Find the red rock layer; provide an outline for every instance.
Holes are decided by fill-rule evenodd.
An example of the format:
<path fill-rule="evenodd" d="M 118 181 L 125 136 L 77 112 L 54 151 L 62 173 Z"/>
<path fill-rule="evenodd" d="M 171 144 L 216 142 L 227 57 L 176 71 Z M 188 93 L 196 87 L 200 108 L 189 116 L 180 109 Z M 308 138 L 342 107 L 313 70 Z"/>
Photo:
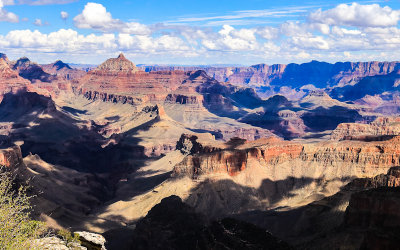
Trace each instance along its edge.
<path fill-rule="evenodd" d="M 26 89 L 30 87 L 30 83 L 29 81 L 24 79 L 18 75 L 18 72 L 12 70 L 5 60 L 4 61 L 1 57 L 0 60 L 0 96 L 1 96 L 6 93 L 11 92 L 18 92 L 18 91 Z"/>
<path fill-rule="evenodd" d="M 397 137 L 389 141 L 369 143 L 361 142 L 327 142 L 323 143 L 302 145 L 302 144 L 272 139 L 265 141 L 256 141 L 250 144 L 246 143 L 234 149 L 224 148 L 215 149 L 211 152 L 203 152 L 185 157 L 181 163 L 175 166 L 174 171 L 174 175 L 186 175 L 192 177 L 196 177 L 200 175 L 214 173 L 227 173 L 230 175 L 235 175 L 252 165 L 252 162 L 259 162 L 267 166 L 275 166 L 279 164 L 291 162 L 299 167 L 305 166 L 312 163 L 322 167 L 335 166 L 356 166 L 362 168 L 380 168 L 383 170 L 391 167 L 400 165 L 400 138 Z"/>
<path fill-rule="evenodd" d="M 339 124 L 337 128 L 333 131 L 331 135 L 331 139 L 336 140 L 374 140 L 386 139 L 391 136 L 395 136 L 400 135 L 400 118 L 396 117 L 391 118 L 387 117 L 379 117 L 374 121 L 369 124 L 349 123 L 345 123 Z"/>
<path fill-rule="evenodd" d="M 23 160 L 21 150 L 19 146 L 9 147 L 11 148 L 1 149 L 0 152 L 0 165 L 9 168 L 15 168 L 22 164 Z"/>

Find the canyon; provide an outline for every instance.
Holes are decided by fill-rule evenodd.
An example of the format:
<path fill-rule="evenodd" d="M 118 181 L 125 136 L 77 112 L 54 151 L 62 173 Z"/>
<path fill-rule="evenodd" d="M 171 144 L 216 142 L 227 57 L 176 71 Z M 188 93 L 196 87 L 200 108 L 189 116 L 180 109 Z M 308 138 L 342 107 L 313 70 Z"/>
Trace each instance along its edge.
<path fill-rule="evenodd" d="M 202 248 L 238 248 L 259 249 L 261 245 L 271 245 L 275 249 L 311 249 L 347 247 L 379 246 L 380 241 L 392 247 L 397 238 L 390 231 L 399 229 L 399 203 L 400 129 L 398 102 L 398 62 L 335 63 L 331 64 L 313 61 L 305 64 L 273 65 L 256 65 L 248 67 L 138 66 L 121 54 L 88 71 L 73 67 L 61 61 L 43 65 L 32 62 L 26 57 L 11 62 L 4 53 L 0 55 L 0 164 L 16 174 L 16 182 L 30 182 L 34 217 L 46 222 L 53 229 L 70 228 L 75 231 L 84 230 L 104 234 L 108 249 L 141 249 L 164 246 L 179 248 L 184 241 L 191 246 L 197 236 Z M 353 240 L 348 240 L 352 232 L 356 235 Z M 160 235 L 156 242 L 153 235 Z M 188 230 L 177 228 L 181 225 Z"/>

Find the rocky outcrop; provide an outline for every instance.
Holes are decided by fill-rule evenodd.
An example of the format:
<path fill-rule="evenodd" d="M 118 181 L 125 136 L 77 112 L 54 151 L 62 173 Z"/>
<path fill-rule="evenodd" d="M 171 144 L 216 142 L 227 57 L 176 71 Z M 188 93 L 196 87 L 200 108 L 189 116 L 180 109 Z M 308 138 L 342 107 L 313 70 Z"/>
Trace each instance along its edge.
<path fill-rule="evenodd" d="M 29 88 L 30 82 L 26 80 L 19 76 L 17 72 L 11 69 L 8 63 L 2 58 L 0 58 L 0 97 L 1 95 L 0 101 L 1 99 L 3 94 L 10 92 L 14 92 L 15 93 L 24 89 Z"/>
<path fill-rule="evenodd" d="M 46 237 L 38 239 L 33 241 L 33 247 L 40 249 L 47 250 L 84 250 L 88 249 L 86 247 L 82 247 L 79 243 L 75 242 L 68 243 L 68 242 L 62 239 L 55 236 L 50 236 L 52 237 Z"/>
<path fill-rule="evenodd" d="M 292 143 L 287 143 L 276 138 L 265 139 L 241 145 L 234 149 L 229 148 L 229 141 L 227 144 L 227 148 L 223 147 L 211 147 L 198 145 L 195 138 L 191 137 L 190 140 L 193 145 L 197 145 L 195 151 L 198 151 L 198 154 L 190 155 L 184 158 L 182 162 L 174 167 L 174 176 L 187 175 L 194 178 L 203 175 L 215 173 L 227 173 L 230 175 L 235 175 L 244 170 L 248 167 L 248 161 L 252 158 L 261 159 L 267 164 L 277 164 L 281 162 L 300 157 L 303 150 L 303 145 Z M 257 147 L 245 147 L 252 144 L 259 144 L 264 145 Z"/>
<path fill-rule="evenodd" d="M 394 137 L 400 134 L 400 124 L 399 126 L 400 119 L 396 117 L 379 117 L 372 122 L 368 124 L 354 123 L 345 123 L 339 124 L 337 128 L 332 132 L 331 137 L 332 140 L 362 140 L 366 141 L 381 140 L 386 140 Z"/>
<path fill-rule="evenodd" d="M 204 101 L 204 97 L 200 95 L 194 95 L 176 94 L 168 94 L 164 101 L 167 103 L 176 103 L 185 105 L 186 104 L 198 104 L 202 105 Z"/>
<path fill-rule="evenodd" d="M 103 71 L 120 72 L 133 73 L 137 71 L 136 67 L 131 61 L 127 60 L 123 54 L 122 53 L 116 58 L 110 58 L 100 65 L 94 70 L 97 71 Z"/>
<path fill-rule="evenodd" d="M 385 223 L 383 218 L 390 218 L 393 214 L 385 212 L 382 208 L 391 203 L 392 190 L 396 190 L 393 188 L 387 188 L 398 185 L 399 177 L 399 167 L 393 167 L 385 174 L 381 174 L 371 178 L 361 178 L 355 179 L 346 185 L 340 188 L 340 191 L 333 195 L 315 201 L 307 205 L 299 207 L 289 210 L 281 209 L 262 211 L 250 211 L 234 217 L 256 224 L 292 244 L 299 249 L 360 249 L 363 239 L 368 239 L 369 235 L 373 236 L 374 232 L 371 233 L 369 220 L 377 220 L 375 225 L 381 223 Z M 388 194 L 381 197 L 380 200 L 387 200 L 380 204 L 374 203 L 378 197 L 374 197 L 366 193 L 373 193 L 378 189 L 388 190 Z M 387 241 L 392 237 L 391 241 L 394 242 L 398 239 L 386 230 L 380 236 Z M 362 202 L 352 204 L 351 200 Z M 374 212 L 381 215 L 374 218 Z M 379 242 L 375 241 L 375 245 L 379 247 Z M 398 211 L 394 218 L 398 218 Z M 365 231 L 370 231 L 368 234 L 364 234 Z M 378 247 L 372 249 L 382 249 Z"/>
<path fill-rule="evenodd" d="M 79 236 L 80 244 L 90 250 L 106 250 L 105 246 L 106 240 L 102 235 L 88 232 L 82 231 L 78 231 L 74 233 Z"/>
<path fill-rule="evenodd" d="M 400 62 L 340 62 L 333 64 L 322 62 L 314 61 L 302 64 L 290 64 L 286 65 L 280 64 L 271 65 L 261 64 L 255 65 L 248 67 L 186 67 L 171 67 L 149 66 L 144 69 L 149 72 L 155 71 L 176 69 L 190 71 L 198 69 L 202 69 L 209 75 L 220 81 L 243 85 L 258 85 L 267 86 L 271 85 L 276 86 L 290 86 L 295 88 L 310 84 L 320 88 L 332 86 L 342 87 L 349 84 L 353 84 L 368 76 L 383 75 L 398 71 L 400 67 Z"/>
<path fill-rule="evenodd" d="M 66 80 L 71 80 L 78 79 L 82 77 L 86 74 L 86 71 L 72 68 L 67 64 L 63 62 L 59 60 L 51 64 L 41 65 L 41 66 L 46 73 L 57 76 L 59 78 Z"/>
<path fill-rule="evenodd" d="M 351 142 L 329 142 L 303 145 L 298 143 L 283 141 L 275 138 L 267 140 L 262 140 L 243 144 L 233 149 L 229 148 L 221 148 L 212 152 L 201 152 L 201 154 L 189 155 L 179 164 L 174 167 L 174 175 L 186 175 L 196 179 L 199 176 L 214 173 L 227 173 L 234 176 L 249 167 L 261 166 L 269 168 L 275 168 L 284 163 L 292 165 L 292 169 L 296 168 L 294 164 L 302 168 L 308 166 L 310 171 L 316 167 L 331 168 L 351 168 L 350 172 L 346 173 L 341 173 L 348 177 L 357 176 L 368 169 L 372 170 L 369 174 L 373 175 L 380 172 L 385 172 L 392 166 L 400 165 L 400 142 L 398 137 L 388 141 L 372 143 Z"/>
<path fill-rule="evenodd" d="M 23 163 L 21 150 L 19 146 L 13 146 L 8 148 L 2 149 L 0 149 L 0 166 L 4 166 L 11 169 L 15 169 L 19 167 Z"/>
<path fill-rule="evenodd" d="M 45 82 L 51 82 L 57 79 L 56 78 L 56 77 L 49 74 L 44 71 L 38 64 L 31 62 L 28 58 L 24 57 L 19 59 L 13 64 L 12 68 L 19 73 L 20 76 L 32 82 L 38 81 Z"/>
<path fill-rule="evenodd" d="M 78 235 L 80 241 L 71 241 L 64 239 L 60 236 L 52 236 L 44 237 L 33 241 L 33 247 L 36 248 L 48 250 L 106 250 L 105 245 L 106 241 L 104 237 L 99 234 L 92 233 L 83 231 L 73 233 Z"/>

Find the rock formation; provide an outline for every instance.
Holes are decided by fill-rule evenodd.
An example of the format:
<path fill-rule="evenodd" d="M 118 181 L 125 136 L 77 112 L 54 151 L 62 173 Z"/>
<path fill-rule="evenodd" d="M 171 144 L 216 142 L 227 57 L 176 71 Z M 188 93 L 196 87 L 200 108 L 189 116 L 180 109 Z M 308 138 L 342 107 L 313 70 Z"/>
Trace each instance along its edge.
<path fill-rule="evenodd" d="M 57 76 L 59 78 L 66 80 L 71 80 L 78 79 L 82 77 L 86 74 L 86 72 L 82 70 L 76 69 L 71 68 L 68 64 L 65 63 L 60 60 L 59 60 L 55 62 L 54 63 L 45 65 L 41 65 L 44 71 L 49 74 Z"/>
<path fill-rule="evenodd" d="M 313 61 L 312 62 L 301 64 L 290 64 L 286 65 L 280 64 L 271 65 L 261 64 L 255 65 L 248 67 L 197 67 L 167 67 L 153 66 L 145 67 L 145 70 L 149 72 L 156 71 L 173 70 L 177 69 L 187 71 L 199 69 L 205 70 L 209 75 L 221 82 L 228 81 L 234 84 L 246 85 L 277 86 L 290 86 L 295 88 L 310 84 L 314 85 L 317 87 L 324 88 L 328 86 L 335 86 L 342 87 L 349 84 L 353 84 L 359 81 L 366 76 L 384 75 L 399 71 L 399 62 L 348 62 L 331 64 L 323 62 Z"/>
<path fill-rule="evenodd" d="M 21 77 L 22 77 L 32 82 L 38 81 L 45 82 L 50 82 L 56 79 L 55 78 L 55 77 L 45 72 L 44 71 L 38 64 L 31 62 L 28 58 L 24 57 L 19 59 L 14 63 L 13 64 L 12 69 L 17 71 Z"/>
<path fill-rule="evenodd" d="M 352 170 L 348 178 L 352 174 L 359 176 L 364 169 L 369 169 L 373 172 L 384 172 L 392 166 L 400 165 L 400 150 L 399 137 L 387 141 L 370 143 L 342 141 L 344 142 L 328 142 L 304 145 L 292 142 L 282 141 L 278 139 L 260 140 L 249 143 L 245 143 L 234 148 L 224 147 L 218 147 L 211 149 L 204 149 L 201 153 L 187 156 L 179 165 L 175 166 L 174 171 L 174 175 L 187 175 L 194 178 L 205 174 L 223 172 L 234 176 L 249 167 L 255 167 L 253 163 L 257 162 L 259 166 L 272 167 L 277 167 L 281 164 L 287 162 L 301 162 L 296 165 L 304 167 L 307 165 L 311 169 L 313 165 L 317 163 L 326 170 L 332 167 L 337 168 L 352 165 Z M 317 169 L 312 173 L 318 173 Z M 292 168 L 296 168 L 295 163 Z"/>
<path fill-rule="evenodd" d="M 105 71 L 131 73 L 133 73 L 137 71 L 136 67 L 131 61 L 127 60 L 123 54 L 122 53 L 116 58 L 112 58 L 107 60 L 99 66 L 97 68 L 95 71 Z"/>
<path fill-rule="evenodd" d="M 130 249 L 235 249 L 290 249 L 289 245 L 274 237 L 266 231 L 247 223 L 238 221 L 234 219 L 227 219 L 211 222 L 209 225 L 202 215 L 195 212 L 193 208 L 183 203 L 179 197 L 175 196 L 171 196 L 164 199 L 149 211 L 148 215 L 138 222 L 132 236 Z"/>
<path fill-rule="evenodd" d="M 17 72 L 12 70 L 8 64 L 4 59 L 5 58 L 0 58 L 0 94 L 1 98 L 6 93 L 10 92 L 14 92 L 14 93 L 24 89 L 29 88 L 30 82 L 26 80 L 19 76 Z"/>
<path fill-rule="evenodd" d="M 221 218 L 232 216 L 256 224 L 300 247 L 325 246 L 318 240 L 336 228 L 343 227 L 345 235 L 358 230 L 357 242 L 351 247 L 378 243 L 374 229 L 387 234 L 386 227 L 397 230 L 395 226 L 387 225 L 390 215 L 397 224 L 397 210 L 391 210 L 397 200 L 397 193 L 386 188 L 399 186 L 398 168 L 391 168 L 400 164 L 399 118 L 386 115 L 393 111 L 399 112 L 400 95 L 396 92 L 399 85 L 397 78 L 398 63 L 342 63 L 332 64 L 315 62 L 299 65 L 257 65 L 250 67 L 193 67 L 189 68 L 137 67 L 122 55 L 112 58 L 89 72 L 77 70 L 62 62 L 39 66 L 25 58 L 12 62 L 0 55 L 0 88 L 3 97 L 0 108 L 0 164 L 16 170 L 21 181 L 32 179 L 32 192 L 40 194 L 32 201 L 35 208 L 33 215 L 44 220 L 55 228 L 71 227 L 76 231 L 89 230 L 114 234 L 122 233 L 134 248 L 161 247 L 179 248 L 197 241 L 203 248 L 262 248 L 269 244 L 278 248 L 284 245 L 263 230 L 239 221 Z M 288 93 L 292 90 L 299 94 L 297 99 L 273 93 Z M 268 99 L 261 98 L 256 91 L 270 91 Z M 321 89 L 310 86 L 302 87 L 310 83 Z M 356 194 L 366 189 L 371 192 Z M 88 233 L 81 238 L 92 238 Z M 258 85 L 256 90 L 247 86 Z M 377 222 L 383 217 L 383 225 Z M 360 94 L 354 92 L 361 87 Z M 344 239 L 336 235 L 333 239 Z M 167 199 L 171 195 L 180 196 Z"/>
<path fill-rule="evenodd" d="M 400 134 L 400 128 L 399 124 L 400 120 L 398 117 L 379 117 L 372 122 L 368 124 L 354 123 L 345 123 L 339 124 L 337 128 L 333 131 L 331 135 L 331 139 L 336 140 L 384 140 L 392 138 Z"/>

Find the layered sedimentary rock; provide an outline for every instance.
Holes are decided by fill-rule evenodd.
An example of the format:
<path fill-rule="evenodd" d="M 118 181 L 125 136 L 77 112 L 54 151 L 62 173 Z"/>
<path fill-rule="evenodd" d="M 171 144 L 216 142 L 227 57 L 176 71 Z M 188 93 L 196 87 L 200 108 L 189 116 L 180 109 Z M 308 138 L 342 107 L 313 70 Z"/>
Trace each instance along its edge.
<path fill-rule="evenodd" d="M 337 86 L 341 87 L 349 84 L 353 84 L 357 82 L 361 79 L 367 76 L 383 75 L 398 71 L 400 66 L 399 62 L 341 62 L 333 64 L 315 61 L 302 64 L 290 64 L 286 65 L 282 64 L 271 65 L 261 64 L 255 65 L 248 67 L 187 67 L 179 67 L 180 70 L 193 70 L 200 69 L 204 70 L 211 76 L 220 81 L 228 81 L 235 84 L 247 84 L 268 86 L 270 85 L 300 87 L 309 84 L 324 88 L 328 86 Z M 176 69 L 178 67 L 159 67 L 150 66 L 145 68 L 146 71 L 155 71 Z"/>
<path fill-rule="evenodd" d="M 373 176 L 377 173 L 385 172 L 392 166 L 400 165 L 400 147 L 399 138 L 397 137 L 388 141 L 371 143 L 361 142 L 327 142 L 312 144 L 302 144 L 272 139 L 255 141 L 251 143 L 244 143 L 234 148 L 220 147 L 197 154 L 188 156 L 179 164 L 174 169 L 174 175 L 186 175 L 195 178 L 202 175 L 213 173 L 227 173 L 230 175 L 236 175 L 247 168 L 252 167 L 278 168 L 279 165 L 286 163 L 293 163 L 292 170 L 300 173 L 305 167 L 316 175 L 329 170 L 338 171 L 346 169 L 347 172 L 342 172 L 340 176 L 362 176 L 364 171 L 368 171 L 365 174 Z M 330 178 L 334 178 L 333 172 Z"/>
<path fill-rule="evenodd" d="M 391 202 L 397 199 L 397 194 L 393 195 L 394 187 L 399 186 L 399 167 L 393 167 L 385 174 L 381 174 L 371 178 L 357 178 L 341 188 L 336 194 L 315 201 L 307 205 L 295 208 L 291 210 L 281 209 L 262 211 L 252 211 L 237 215 L 237 218 L 253 223 L 263 228 L 294 245 L 298 249 L 341 249 L 345 248 L 352 249 L 359 249 L 364 239 L 368 239 L 368 235 L 373 236 L 372 239 L 379 235 L 386 241 L 392 237 L 391 242 L 396 242 L 397 238 L 389 231 L 395 229 L 389 227 L 388 230 L 370 230 L 378 225 L 378 228 L 385 223 L 385 218 L 388 219 L 392 217 L 395 221 L 398 217 L 386 209 L 385 206 L 392 206 L 396 209 L 396 205 Z M 373 194 L 384 193 L 383 189 L 387 191 L 387 195 L 378 196 Z M 375 192 L 380 188 L 383 192 Z M 375 219 L 377 223 L 372 223 Z"/>
<path fill-rule="evenodd" d="M 91 71 L 85 76 L 79 80 L 79 86 L 75 91 L 92 100 L 100 100 L 118 103 L 140 104 L 145 102 L 156 101 L 163 101 L 171 90 L 175 90 L 188 76 L 183 72 L 162 72 L 148 73 L 137 70 L 136 66 L 121 54 L 118 58 L 109 59 L 94 70 Z"/>
<path fill-rule="evenodd" d="M 372 122 L 368 124 L 354 123 L 345 123 L 339 124 L 337 128 L 333 131 L 331 135 L 331 139 L 336 140 L 382 140 L 389 139 L 400 134 L 400 119 L 397 117 L 379 117 Z"/>
<path fill-rule="evenodd" d="M 77 79 L 85 75 L 86 73 L 85 71 L 77 69 L 74 69 L 67 64 L 63 62 L 60 60 L 57 61 L 51 64 L 41 65 L 44 71 L 49 74 L 57 76 L 59 78 L 66 80 L 72 80 Z"/>
<path fill-rule="evenodd" d="M 12 65 L 13 70 L 17 71 L 21 77 L 22 77 L 33 82 L 37 81 L 46 82 L 50 82 L 56 79 L 55 77 L 45 72 L 38 64 L 31 62 L 28 58 L 24 57 L 19 59 Z"/>
<path fill-rule="evenodd" d="M 18 75 L 18 72 L 12 70 L 7 62 L 2 58 L 0 58 L 0 99 L 2 99 L 2 95 L 9 92 L 14 92 L 14 93 L 27 88 L 29 87 L 30 83 L 29 81 L 24 79 Z"/>

